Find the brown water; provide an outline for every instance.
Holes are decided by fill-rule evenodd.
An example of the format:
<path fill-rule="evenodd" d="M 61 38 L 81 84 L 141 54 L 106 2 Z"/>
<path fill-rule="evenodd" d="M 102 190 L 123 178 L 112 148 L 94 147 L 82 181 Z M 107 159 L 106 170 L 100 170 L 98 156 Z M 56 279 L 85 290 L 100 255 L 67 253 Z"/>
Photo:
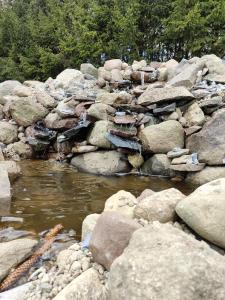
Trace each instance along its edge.
<path fill-rule="evenodd" d="M 79 237 L 82 221 L 88 214 L 101 212 L 104 207 L 105 200 L 114 193 L 122 189 L 126 190 L 137 196 L 145 189 L 148 188 L 158 191 L 172 187 L 176 187 L 186 194 L 190 193 L 193 189 L 193 187 L 180 183 L 176 183 L 163 179 L 147 177 L 126 176 L 124 177 L 109 177 L 97 176 L 79 172 L 72 167 L 55 162 L 43 161 L 25 161 L 20 163 L 23 175 L 19 178 L 13 186 L 13 196 L 10 215 L 24 218 L 23 223 L 15 223 L 13 227 L 39 232 L 43 230 L 48 229 L 58 223 L 62 223 L 66 229 L 72 229 L 76 230 Z"/>

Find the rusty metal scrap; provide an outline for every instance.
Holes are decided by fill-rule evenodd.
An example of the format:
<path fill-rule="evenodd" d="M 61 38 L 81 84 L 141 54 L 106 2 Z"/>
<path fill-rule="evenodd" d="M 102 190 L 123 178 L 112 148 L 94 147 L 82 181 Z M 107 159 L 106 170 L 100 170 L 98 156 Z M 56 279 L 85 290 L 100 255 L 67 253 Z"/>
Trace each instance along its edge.
<path fill-rule="evenodd" d="M 1 283 L 0 288 L 0 292 L 6 291 L 7 290 L 15 284 L 24 274 L 28 272 L 28 271 L 38 260 L 48 249 L 54 241 L 56 236 L 63 228 L 62 224 L 58 224 L 46 235 L 45 239 L 45 243 L 38 249 L 33 253 L 33 255 L 24 262 L 17 267 L 12 273 L 7 276 L 5 280 Z"/>

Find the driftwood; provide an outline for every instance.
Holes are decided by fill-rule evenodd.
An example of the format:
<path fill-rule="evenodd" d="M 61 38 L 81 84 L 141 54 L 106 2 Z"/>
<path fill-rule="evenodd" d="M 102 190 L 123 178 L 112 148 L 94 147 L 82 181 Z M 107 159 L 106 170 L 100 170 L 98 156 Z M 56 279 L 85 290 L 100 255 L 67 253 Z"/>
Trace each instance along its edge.
<path fill-rule="evenodd" d="M 48 249 L 54 241 L 55 240 L 55 236 L 63 229 L 63 227 L 61 224 L 57 225 L 46 235 L 45 239 L 45 243 L 38 249 L 34 252 L 32 256 L 31 256 L 24 262 L 15 269 L 12 273 L 7 276 L 5 280 L 1 283 L 0 288 L 0 292 L 6 291 L 7 290 L 15 284 L 24 274 L 28 272 L 28 271 L 38 260 Z"/>

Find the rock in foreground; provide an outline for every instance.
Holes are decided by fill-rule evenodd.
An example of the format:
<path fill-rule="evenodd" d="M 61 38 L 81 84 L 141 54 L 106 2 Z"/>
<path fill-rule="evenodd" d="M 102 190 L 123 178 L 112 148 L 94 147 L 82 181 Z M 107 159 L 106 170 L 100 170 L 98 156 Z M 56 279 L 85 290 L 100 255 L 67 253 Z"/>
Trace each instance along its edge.
<path fill-rule="evenodd" d="M 225 296 L 225 287 L 224 283 L 225 269 L 225 261 L 224 257 L 212 250 L 203 242 L 199 242 L 180 230 L 175 228 L 172 225 L 155 223 L 147 227 L 136 231 L 133 235 L 128 246 L 120 257 L 114 261 L 111 267 L 109 282 L 109 286 L 111 294 L 111 300 L 133 299 L 138 300 L 203 300 L 207 299 L 214 300 L 223 300 Z"/>
<path fill-rule="evenodd" d="M 188 225 L 202 237 L 219 246 L 225 248 L 225 230 L 224 232 L 225 224 L 225 197 L 224 199 L 225 191 L 225 177 L 217 180 L 213 181 L 202 186 L 197 189 L 190 195 L 178 203 L 176 210 L 177 213 L 183 220 Z"/>
<path fill-rule="evenodd" d="M 92 237 L 90 243 L 90 250 L 92 253 L 94 260 L 95 261 L 101 264 L 108 269 L 116 258 L 121 255 L 123 251 L 128 244 L 133 232 L 141 227 L 138 223 L 116 212 L 104 212 L 99 218 L 93 232 Z"/>

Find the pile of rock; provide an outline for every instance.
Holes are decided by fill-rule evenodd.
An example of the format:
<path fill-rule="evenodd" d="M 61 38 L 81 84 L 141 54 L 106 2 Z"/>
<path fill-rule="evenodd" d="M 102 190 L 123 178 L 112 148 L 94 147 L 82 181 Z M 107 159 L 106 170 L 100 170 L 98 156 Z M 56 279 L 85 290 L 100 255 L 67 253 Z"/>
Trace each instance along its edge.
<path fill-rule="evenodd" d="M 37 299 L 41 300 L 90 299 L 103 300 L 132 299 L 143 300 L 147 299 L 178 300 L 201 299 L 222 300 L 225 296 L 225 287 L 224 283 L 225 269 L 224 199 L 225 185 L 225 177 L 206 184 L 198 188 L 187 197 L 178 190 L 173 188 L 159 192 L 146 190 L 137 198 L 127 191 L 120 191 L 106 200 L 104 211 L 100 214 L 88 215 L 83 222 L 82 231 L 82 243 L 77 242 L 68 248 L 60 252 L 55 263 L 43 266 L 35 271 L 30 277 L 28 283 L 16 288 L 0 294 L 0 299 L 25 300 Z M 1 249 L 12 253 L 9 260 L 2 262 L 2 275 L 3 277 L 16 262 L 16 258 L 24 259 L 32 249 L 36 242 L 28 239 L 23 239 L 1 244 Z M 17 250 L 17 258 L 13 246 L 9 243 L 14 243 Z"/>
<path fill-rule="evenodd" d="M 222 60 L 214 55 L 207 55 L 200 58 L 195 57 L 189 60 L 183 60 L 179 63 L 172 59 L 166 63 L 139 61 L 129 65 L 118 59 L 106 61 L 103 67 L 96 69 L 92 64 L 81 64 L 81 71 L 73 69 L 68 69 L 59 74 L 55 79 L 50 78 L 44 83 L 36 81 L 26 81 L 22 84 L 16 81 L 8 81 L 0 83 L 0 137 L 1 147 L 5 157 L 16 159 L 47 155 L 52 158 L 70 160 L 73 166 L 90 173 L 109 175 L 134 171 L 143 174 L 185 178 L 194 183 L 200 184 L 225 175 L 224 129 L 225 125 L 225 66 Z"/>

